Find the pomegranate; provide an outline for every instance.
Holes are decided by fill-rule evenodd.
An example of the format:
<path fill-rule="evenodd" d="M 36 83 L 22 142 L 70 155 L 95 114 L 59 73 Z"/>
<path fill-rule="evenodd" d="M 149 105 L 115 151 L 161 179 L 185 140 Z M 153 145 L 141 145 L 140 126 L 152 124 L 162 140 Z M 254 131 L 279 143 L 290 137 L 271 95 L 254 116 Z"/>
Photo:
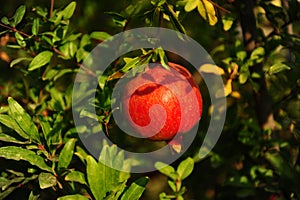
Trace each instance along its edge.
<path fill-rule="evenodd" d="M 187 69 L 177 64 L 169 62 L 170 70 L 165 69 L 159 64 L 152 64 L 147 66 L 146 70 L 135 77 L 126 84 L 123 99 L 123 106 L 125 117 L 140 136 L 153 140 L 161 140 L 170 141 L 177 133 L 182 134 L 192 129 L 201 117 L 202 111 L 202 99 L 201 94 L 195 82 Z M 178 144 L 173 141 L 172 143 Z"/>

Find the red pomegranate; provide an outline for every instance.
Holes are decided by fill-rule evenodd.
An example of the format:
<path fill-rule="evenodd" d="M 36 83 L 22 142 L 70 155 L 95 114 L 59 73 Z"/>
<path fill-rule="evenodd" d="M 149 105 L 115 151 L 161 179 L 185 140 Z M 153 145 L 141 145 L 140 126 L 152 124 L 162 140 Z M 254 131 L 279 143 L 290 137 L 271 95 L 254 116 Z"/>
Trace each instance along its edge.
<path fill-rule="evenodd" d="M 138 75 L 127 83 L 125 87 L 125 92 L 123 98 L 123 106 L 126 118 L 137 132 L 140 135 L 151 140 L 164 140 L 169 141 L 178 133 L 182 134 L 192 129 L 201 117 L 202 111 L 202 99 L 201 94 L 195 82 L 187 69 L 177 64 L 169 62 L 170 70 L 164 68 L 159 64 L 152 64 L 146 68 L 146 70 Z"/>

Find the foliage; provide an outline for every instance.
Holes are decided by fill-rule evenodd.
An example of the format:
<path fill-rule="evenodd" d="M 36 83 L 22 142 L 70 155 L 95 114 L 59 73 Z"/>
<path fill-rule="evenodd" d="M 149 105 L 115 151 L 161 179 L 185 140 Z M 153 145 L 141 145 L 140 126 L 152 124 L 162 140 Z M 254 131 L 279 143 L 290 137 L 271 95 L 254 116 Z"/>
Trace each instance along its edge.
<path fill-rule="evenodd" d="M 174 194 L 172 195 L 168 195 L 165 193 L 161 193 L 159 197 L 159 198 L 164 200 L 173 199 L 184 199 L 183 195 L 185 192 L 186 188 L 182 186 L 182 181 L 188 177 L 192 172 L 194 167 L 194 162 L 192 158 L 188 157 L 188 158 L 182 161 L 179 165 L 176 171 L 175 170 L 172 166 L 167 165 L 161 162 L 157 162 L 155 165 L 158 170 L 163 174 L 169 177 L 168 184 L 172 190 Z"/>
<path fill-rule="evenodd" d="M 300 161 L 299 151 L 300 117 L 300 47 L 299 0 L 241 1 L 182 0 L 178 1 L 166 0 L 143 1 L 139 0 L 121 1 L 114 6 L 109 2 L 100 3 L 94 0 L 88 0 L 84 2 L 60 2 L 49 6 L 42 3 L 38 5 L 28 1 L 25 5 L 6 4 L 3 8 L 11 10 L 13 5 L 15 11 L 1 17 L 1 37 L 0 56 L 1 60 L 0 91 L 0 187 L 0 199 L 131 199 L 277 199 L 299 199 Z M 95 72 L 81 64 L 89 53 L 97 44 L 111 37 L 114 33 L 142 26 L 158 26 L 173 29 L 190 36 L 203 45 L 213 58 L 224 81 L 224 88 L 227 100 L 227 113 L 226 122 L 219 142 L 207 158 L 199 159 L 198 154 L 208 124 L 211 109 L 205 101 L 205 108 L 196 139 L 183 157 L 169 166 L 161 162 L 156 163 L 157 170 L 166 178 L 160 178 L 160 187 L 151 194 L 146 191 L 156 187 L 154 180 L 161 176 L 150 174 L 137 175 L 119 171 L 106 166 L 100 161 L 104 157 L 127 169 L 135 164 L 134 160 L 125 159 L 122 151 L 117 152 L 115 145 L 109 145 L 104 141 L 99 141 L 101 152 L 97 160 L 84 148 L 79 139 L 72 117 L 71 109 L 74 78 L 79 69 L 84 70 L 88 76 L 96 76 Z M 101 124 L 103 129 L 118 145 L 142 151 L 151 149 L 152 142 L 140 144 L 119 133 L 111 116 L 110 97 L 114 84 L 126 72 L 140 73 L 135 66 L 152 62 L 160 62 L 167 68 L 167 60 L 189 66 L 186 61 L 165 51 L 161 48 L 136 50 L 119 58 L 109 66 L 97 89 L 100 98 L 94 103 L 97 110 L 97 116 L 93 116 L 87 111 L 80 113 L 84 116 L 97 119 Z M 201 68 L 204 73 L 213 73 L 208 65 Z M 200 89 L 205 91 L 205 83 L 199 80 Z M 99 24 L 99 18 L 91 14 L 98 13 L 103 22 Z"/>

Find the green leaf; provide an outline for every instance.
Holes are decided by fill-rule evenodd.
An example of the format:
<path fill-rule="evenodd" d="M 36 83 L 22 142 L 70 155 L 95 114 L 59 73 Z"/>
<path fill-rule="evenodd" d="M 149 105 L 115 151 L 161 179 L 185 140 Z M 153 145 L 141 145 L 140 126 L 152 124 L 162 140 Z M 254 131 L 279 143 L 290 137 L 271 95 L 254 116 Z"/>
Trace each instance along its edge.
<path fill-rule="evenodd" d="M 20 47 L 26 47 L 26 41 L 25 43 L 24 38 L 20 33 L 16 32 L 15 33 L 15 37 L 17 41 L 17 43 L 18 43 Z"/>
<path fill-rule="evenodd" d="M 125 192 L 122 196 L 121 200 L 138 200 L 141 196 L 145 189 L 145 187 L 149 181 L 149 178 L 147 177 L 143 177 L 137 180 L 133 183 L 130 186 Z"/>
<path fill-rule="evenodd" d="M 21 57 L 17 58 L 11 61 L 10 66 L 11 67 L 12 67 L 19 63 L 23 61 L 31 61 L 32 59 L 33 58 L 24 57 Z"/>
<path fill-rule="evenodd" d="M 20 49 L 23 48 L 19 45 L 13 45 L 7 44 L 6 47 L 14 49 Z"/>
<path fill-rule="evenodd" d="M 169 67 L 167 58 L 163 49 L 162 48 L 158 48 L 157 50 L 159 55 L 160 61 L 162 65 L 165 69 L 171 69 Z"/>
<path fill-rule="evenodd" d="M 88 58 L 89 52 L 87 51 L 83 48 L 79 48 L 76 53 L 76 61 L 79 62 L 83 61 L 87 56 Z"/>
<path fill-rule="evenodd" d="M 81 47 L 79 48 L 82 48 L 86 46 L 91 44 L 90 36 L 88 34 L 84 34 L 81 38 L 79 46 Z"/>
<path fill-rule="evenodd" d="M 70 19 L 73 15 L 76 8 L 76 3 L 77 2 L 73 1 L 63 10 L 63 19 Z"/>
<path fill-rule="evenodd" d="M 107 14 L 111 16 L 114 23 L 119 26 L 122 27 L 124 27 L 126 25 L 127 21 L 126 17 L 123 16 L 118 13 L 114 12 L 104 12 Z"/>
<path fill-rule="evenodd" d="M 80 33 L 76 33 L 78 34 L 72 34 L 68 36 L 68 37 L 63 40 L 62 44 L 66 43 L 67 42 L 73 41 L 79 38 L 82 34 Z"/>
<path fill-rule="evenodd" d="M 30 116 L 22 107 L 19 103 L 12 98 L 10 97 L 9 96 L 8 101 L 10 111 L 10 115 L 16 122 L 21 129 L 34 141 L 40 143 L 40 138 L 39 133 L 37 128 L 33 122 Z"/>
<path fill-rule="evenodd" d="M 42 78 L 44 80 L 51 80 L 55 81 L 64 75 L 68 73 L 72 73 L 76 71 L 72 69 L 61 69 L 53 68 L 51 69 L 47 70 Z"/>
<path fill-rule="evenodd" d="M 247 73 L 240 73 L 239 78 L 239 83 L 242 84 L 246 83 L 247 79 L 248 81 L 249 74 Z"/>
<path fill-rule="evenodd" d="M 32 177 L 23 178 L 23 182 L 20 183 L 13 186 L 11 186 L 4 191 L 1 191 L 0 194 L 0 199 L 4 199 L 16 189 L 20 188 L 20 185 L 24 185 L 28 183 L 28 182 L 33 180 L 37 178 L 37 175 L 33 175 Z"/>
<path fill-rule="evenodd" d="M 85 178 L 85 174 L 81 172 L 77 171 L 72 171 L 65 176 L 65 181 L 69 181 L 76 182 L 80 183 L 84 185 L 87 185 Z"/>
<path fill-rule="evenodd" d="M 84 149 L 79 146 L 76 146 L 76 150 L 75 154 L 78 158 L 79 157 L 80 160 L 84 163 L 86 163 L 86 160 L 88 155 Z"/>
<path fill-rule="evenodd" d="M 37 6 L 36 8 L 35 6 L 36 12 L 37 14 L 44 18 L 46 18 L 48 14 L 48 11 L 46 7 L 41 7 Z"/>
<path fill-rule="evenodd" d="M 38 178 L 39 182 L 40 188 L 43 189 L 55 186 L 57 184 L 57 180 L 55 176 L 54 175 L 50 173 L 46 173 L 42 172 L 43 173 L 40 173 Z"/>
<path fill-rule="evenodd" d="M 31 29 L 33 35 L 37 35 L 39 31 L 39 18 L 35 18 L 33 21 L 32 27 L 32 31 Z"/>
<path fill-rule="evenodd" d="M 265 54 L 265 49 L 262 47 L 257 47 L 257 48 L 253 50 L 250 56 L 251 61 L 252 60 L 256 60 L 256 62 L 261 62 Z"/>
<path fill-rule="evenodd" d="M 87 164 L 87 177 L 89 185 L 94 196 L 96 200 L 105 198 L 109 194 L 108 198 L 112 198 L 111 194 L 119 192 L 115 190 L 117 186 L 124 189 L 124 186 L 122 186 L 126 181 L 129 178 L 128 173 L 124 173 L 114 169 L 113 167 L 123 168 L 127 166 L 124 161 L 124 155 L 123 151 L 118 152 L 116 145 L 109 146 L 104 141 L 102 150 L 100 154 L 98 164 L 92 156 L 87 156 L 86 160 Z"/>
<path fill-rule="evenodd" d="M 28 142 L 21 141 L 16 139 L 16 138 L 4 133 L 0 133 L 0 141 L 13 143 L 18 144 L 27 144 Z"/>
<path fill-rule="evenodd" d="M 58 167 L 58 169 L 66 169 L 69 165 L 72 159 L 74 153 L 74 149 L 76 141 L 76 139 L 74 138 L 71 139 L 70 138 L 64 146 L 59 156 Z"/>
<path fill-rule="evenodd" d="M 178 175 L 175 171 L 175 169 L 171 166 L 161 162 L 156 162 L 155 164 L 155 168 L 159 170 L 159 172 L 169 177 L 174 180 L 177 180 L 178 179 Z"/>
<path fill-rule="evenodd" d="M 6 190 L 8 188 L 13 184 L 15 183 L 19 183 L 23 181 L 25 178 L 26 177 L 14 177 L 16 178 L 12 178 L 7 181 L 6 181 L 5 185 L 1 187 L 2 190 Z"/>
<path fill-rule="evenodd" d="M 22 137 L 25 139 L 29 139 L 29 136 L 20 128 L 15 120 L 11 117 L 7 115 L 0 114 L 0 122 L 9 128 L 15 131 Z"/>
<path fill-rule="evenodd" d="M 5 30 L 0 32 L 0 36 L 6 34 L 8 31 L 9 33 L 9 30 Z"/>
<path fill-rule="evenodd" d="M 2 189 L 3 186 L 7 185 L 7 184 L 9 181 L 9 179 L 7 179 L 4 177 L 0 177 L 0 188 Z"/>
<path fill-rule="evenodd" d="M 184 8 L 186 12 L 189 12 L 195 9 L 197 6 L 199 2 L 199 0 L 188 0 Z"/>
<path fill-rule="evenodd" d="M 122 67 L 121 71 L 123 72 L 127 72 L 131 69 L 137 66 L 137 64 L 139 61 L 139 57 L 134 57 L 136 58 L 124 58 L 125 63 L 126 63 L 124 67 Z"/>
<path fill-rule="evenodd" d="M 107 190 L 106 186 L 105 185 L 105 175 L 104 171 L 101 170 L 103 169 L 99 169 L 98 165 L 95 159 L 91 156 L 87 156 L 86 160 L 87 162 L 87 177 L 90 189 L 93 195 L 96 200 L 101 200 L 105 197 Z"/>
<path fill-rule="evenodd" d="M 178 167 L 177 170 L 178 176 L 179 174 L 179 179 L 182 180 L 183 180 L 191 174 L 193 170 L 194 166 L 194 160 L 192 158 L 188 157 L 188 158 L 181 162 Z"/>
<path fill-rule="evenodd" d="M 53 53 L 49 51 L 44 51 L 40 53 L 36 56 L 35 56 L 29 65 L 28 70 L 31 71 L 32 71 L 41 67 L 49 63 L 50 62 L 53 55 Z"/>
<path fill-rule="evenodd" d="M 7 17 L 3 17 L 2 19 L 1 17 L 1 22 L 6 25 L 9 25 L 10 23 L 8 18 Z"/>
<path fill-rule="evenodd" d="M 273 65 L 272 65 L 269 70 L 270 75 L 271 74 L 275 74 L 285 70 L 290 70 L 291 68 L 287 65 L 283 63 L 277 63 Z"/>
<path fill-rule="evenodd" d="M 28 198 L 28 200 L 40 200 L 40 194 L 34 190 L 32 190 Z"/>
<path fill-rule="evenodd" d="M 172 191 L 176 192 L 177 190 L 176 184 L 172 181 L 170 180 L 168 180 L 168 184 L 172 190 Z"/>
<path fill-rule="evenodd" d="M 111 37 L 111 35 L 105 32 L 99 31 L 94 31 L 96 32 L 92 32 L 90 35 L 90 39 L 91 38 L 103 41 Z"/>
<path fill-rule="evenodd" d="M 236 56 L 239 60 L 244 61 L 244 58 L 245 60 L 247 56 L 247 52 L 245 51 L 238 51 L 237 53 L 236 51 Z"/>
<path fill-rule="evenodd" d="M 43 158 L 37 155 L 37 154 L 30 150 L 21 148 L 22 147 L 9 146 L 5 146 L 7 147 L 1 147 L 0 150 L 0 157 L 4 157 L 2 158 L 9 159 L 19 161 L 21 160 L 26 161 L 33 165 L 38 167 L 43 170 L 50 172 L 52 172 L 52 170 L 45 162 Z"/>
<path fill-rule="evenodd" d="M 76 195 L 68 195 L 61 197 L 60 197 L 56 200 L 88 200 L 88 198 L 84 196 L 79 194 L 74 194 Z"/>
<path fill-rule="evenodd" d="M 113 169 L 113 160 L 115 157 L 114 149 L 116 149 L 116 145 L 114 145 L 110 147 L 108 145 L 104 145 L 104 146 L 100 154 L 99 158 L 98 167 L 100 168 L 98 169 L 103 171 L 105 179 L 104 177 L 103 181 L 105 186 L 104 187 L 107 191 L 111 191 L 111 190 L 113 186 L 116 182 L 119 182 L 118 177 L 119 173 L 117 170 Z M 109 178 L 106 177 L 111 177 Z"/>
<path fill-rule="evenodd" d="M 62 140 L 61 138 L 62 122 L 62 116 L 59 114 L 58 114 L 55 120 L 53 125 L 50 125 L 50 124 L 44 117 L 39 115 L 38 117 L 43 133 L 45 139 L 49 148 L 51 149 L 51 146 L 60 144 Z"/>
<path fill-rule="evenodd" d="M 171 20 L 171 21 L 173 24 L 181 33 L 186 34 L 185 28 L 183 26 L 179 20 L 178 17 L 174 11 L 170 6 L 171 5 L 168 5 L 164 4 L 164 9 L 165 7 L 166 14 L 168 14 Z"/>
<path fill-rule="evenodd" d="M 39 123 L 41 126 L 43 133 L 44 137 L 46 140 L 46 142 L 48 137 L 50 130 L 51 132 L 51 127 L 49 123 L 43 116 L 39 115 L 38 114 Z M 47 144 L 49 145 L 48 142 Z"/>
<path fill-rule="evenodd" d="M 14 27 L 19 24 L 22 20 L 24 16 L 26 11 L 26 6 L 24 5 L 22 5 L 18 7 L 13 17 L 12 18 L 14 22 Z"/>
<path fill-rule="evenodd" d="M 150 2 L 157 7 L 159 7 L 166 3 L 168 1 L 166 0 L 155 0 Z"/>
<path fill-rule="evenodd" d="M 105 197 L 105 200 L 112 200 L 121 199 L 118 197 L 120 197 L 126 188 L 126 182 L 122 182 L 124 183 L 119 183 L 116 185 L 114 187 L 108 196 Z"/>

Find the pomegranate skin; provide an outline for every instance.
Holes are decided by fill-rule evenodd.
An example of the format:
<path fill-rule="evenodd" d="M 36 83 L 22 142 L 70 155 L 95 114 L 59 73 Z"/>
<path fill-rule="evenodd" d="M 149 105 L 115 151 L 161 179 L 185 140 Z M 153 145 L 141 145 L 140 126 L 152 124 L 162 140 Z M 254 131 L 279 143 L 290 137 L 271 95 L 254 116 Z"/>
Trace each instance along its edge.
<path fill-rule="evenodd" d="M 169 62 L 170 70 L 165 69 L 158 64 L 150 67 L 136 77 L 131 80 L 126 84 L 123 99 L 123 106 L 125 117 L 133 128 L 140 136 L 153 140 L 170 140 L 178 133 L 182 134 L 188 131 L 194 127 L 196 123 L 200 120 L 202 112 L 202 99 L 201 94 L 196 84 L 188 70 L 177 64 Z"/>

